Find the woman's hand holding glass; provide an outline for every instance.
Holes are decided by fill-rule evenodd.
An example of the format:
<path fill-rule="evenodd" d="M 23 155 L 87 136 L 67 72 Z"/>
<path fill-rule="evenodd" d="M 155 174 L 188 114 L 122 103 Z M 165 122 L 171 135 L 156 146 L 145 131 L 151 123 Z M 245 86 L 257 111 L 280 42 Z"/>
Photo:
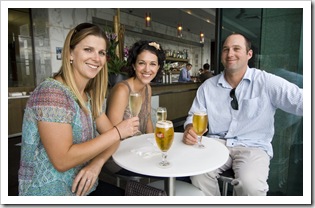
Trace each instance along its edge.
<path fill-rule="evenodd" d="M 116 124 L 117 129 L 119 132 L 121 138 L 124 139 L 128 137 L 134 136 L 139 130 L 138 129 L 140 124 L 139 119 L 138 117 L 134 117 L 124 120 L 117 125 Z"/>

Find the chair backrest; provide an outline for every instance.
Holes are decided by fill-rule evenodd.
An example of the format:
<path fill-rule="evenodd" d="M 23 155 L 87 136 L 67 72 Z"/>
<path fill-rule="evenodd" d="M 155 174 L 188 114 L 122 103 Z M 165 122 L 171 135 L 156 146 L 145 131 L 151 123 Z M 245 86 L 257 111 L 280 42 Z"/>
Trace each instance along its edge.
<path fill-rule="evenodd" d="M 129 180 L 126 185 L 125 192 L 125 196 L 166 196 L 166 192 L 163 190 L 149 186 L 145 184 L 135 181 Z"/>

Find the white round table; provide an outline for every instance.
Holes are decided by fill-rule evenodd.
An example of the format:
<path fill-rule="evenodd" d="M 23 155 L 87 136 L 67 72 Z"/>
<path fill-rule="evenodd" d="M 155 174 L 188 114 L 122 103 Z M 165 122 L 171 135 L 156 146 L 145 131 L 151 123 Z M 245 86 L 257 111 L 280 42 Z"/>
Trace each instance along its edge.
<path fill-rule="evenodd" d="M 220 167 L 227 161 L 229 154 L 228 149 L 221 143 L 215 140 L 216 139 L 203 136 L 202 143 L 207 147 L 201 149 L 191 145 L 187 145 L 182 142 L 183 134 L 175 132 L 173 144 L 168 152 L 167 160 L 171 163 L 171 166 L 167 168 L 162 168 L 157 165 L 162 159 L 159 149 L 156 147 L 153 133 L 149 134 L 144 134 L 139 136 L 135 136 L 122 141 L 118 149 L 113 155 L 114 161 L 120 166 L 130 171 L 149 176 L 164 177 L 168 178 L 170 182 L 166 183 L 165 182 L 167 195 L 175 195 L 175 178 L 202 174 L 211 171 Z"/>

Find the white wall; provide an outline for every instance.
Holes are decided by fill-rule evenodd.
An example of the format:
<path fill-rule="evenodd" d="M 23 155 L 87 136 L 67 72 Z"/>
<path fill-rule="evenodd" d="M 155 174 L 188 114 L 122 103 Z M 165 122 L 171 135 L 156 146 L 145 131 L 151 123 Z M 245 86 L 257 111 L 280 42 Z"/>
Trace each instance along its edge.
<path fill-rule="evenodd" d="M 57 60 L 56 47 L 62 47 L 67 34 L 70 29 L 83 22 L 92 22 L 93 17 L 95 17 L 109 21 L 113 21 L 113 17 L 116 11 L 115 9 L 101 8 L 94 9 L 74 8 L 60 8 L 38 9 L 32 9 L 32 14 L 34 26 L 35 52 L 37 63 L 36 62 L 37 83 L 41 81 L 44 78 L 58 71 L 61 65 L 61 60 Z M 193 75 L 198 72 L 198 69 L 208 60 L 210 64 L 210 41 L 206 40 L 203 48 L 195 46 L 178 43 L 167 40 L 160 40 L 156 39 L 162 46 L 165 49 L 179 50 L 188 49 L 188 57 L 193 65 L 193 69 L 190 71 Z M 138 17 L 121 13 L 121 24 L 129 25 L 136 28 L 143 28 L 144 24 L 143 19 Z M 151 29 L 145 28 L 146 30 L 158 31 L 163 34 L 174 36 L 176 36 L 176 28 L 172 28 L 155 22 L 153 20 Z M 129 47 L 140 38 L 153 39 L 152 37 L 146 37 L 140 34 L 133 33 L 126 33 L 125 38 L 125 46 Z M 183 31 L 183 38 L 188 40 L 195 41 L 199 39 L 199 36 Z"/>

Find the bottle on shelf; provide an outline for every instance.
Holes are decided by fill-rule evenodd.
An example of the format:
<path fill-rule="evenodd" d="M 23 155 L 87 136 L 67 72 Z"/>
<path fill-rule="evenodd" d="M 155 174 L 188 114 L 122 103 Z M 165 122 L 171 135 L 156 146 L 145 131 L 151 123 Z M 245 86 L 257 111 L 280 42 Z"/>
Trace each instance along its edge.
<path fill-rule="evenodd" d="M 172 72 L 173 71 L 169 70 L 169 83 L 172 84 Z"/>
<path fill-rule="evenodd" d="M 166 82 L 166 74 L 164 70 L 163 70 L 162 83 L 165 84 Z"/>

